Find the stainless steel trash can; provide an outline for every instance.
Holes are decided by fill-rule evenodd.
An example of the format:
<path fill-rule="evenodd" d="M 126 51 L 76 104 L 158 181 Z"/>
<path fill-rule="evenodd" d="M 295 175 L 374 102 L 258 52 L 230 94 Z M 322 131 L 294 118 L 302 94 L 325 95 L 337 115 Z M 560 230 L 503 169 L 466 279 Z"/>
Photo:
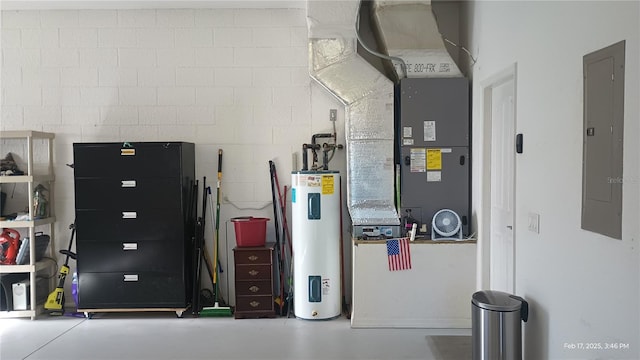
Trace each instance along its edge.
<path fill-rule="evenodd" d="M 528 304 L 523 298 L 503 292 L 490 290 L 483 290 L 472 294 L 472 360 L 522 360 L 522 338 L 521 321 L 527 322 L 528 316 Z"/>

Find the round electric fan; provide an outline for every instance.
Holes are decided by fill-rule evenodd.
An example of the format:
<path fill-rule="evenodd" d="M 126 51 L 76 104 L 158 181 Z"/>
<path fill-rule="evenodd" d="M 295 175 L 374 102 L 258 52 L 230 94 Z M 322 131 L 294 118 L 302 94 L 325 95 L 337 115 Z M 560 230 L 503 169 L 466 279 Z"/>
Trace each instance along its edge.
<path fill-rule="evenodd" d="M 445 239 L 462 240 L 462 226 L 460 218 L 457 213 L 449 209 L 441 209 L 432 217 L 432 240 L 441 240 Z"/>

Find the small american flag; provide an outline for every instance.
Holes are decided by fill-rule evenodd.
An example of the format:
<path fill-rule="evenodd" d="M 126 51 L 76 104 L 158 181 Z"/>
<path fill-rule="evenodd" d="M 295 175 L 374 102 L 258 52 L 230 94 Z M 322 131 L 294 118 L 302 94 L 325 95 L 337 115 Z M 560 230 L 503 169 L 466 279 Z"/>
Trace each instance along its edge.
<path fill-rule="evenodd" d="M 389 271 L 393 271 L 411 269 L 411 258 L 409 244 L 409 238 L 401 238 L 399 239 L 391 239 L 387 240 L 387 247 L 388 261 Z"/>

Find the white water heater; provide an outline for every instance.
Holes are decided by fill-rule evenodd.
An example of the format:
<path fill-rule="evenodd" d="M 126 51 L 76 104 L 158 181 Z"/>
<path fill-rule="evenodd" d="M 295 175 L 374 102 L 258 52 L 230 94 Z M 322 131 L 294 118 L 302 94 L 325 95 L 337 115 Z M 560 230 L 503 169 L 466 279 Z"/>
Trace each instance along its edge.
<path fill-rule="evenodd" d="M 339 316 L 341 312 L 340 293 L 341 289 L 340 256 L 340 174 L 336 171 L 293 171 L 292 176 L 292 241 L 294 257 L 294 313 L 296 317 L 304 319 L 331 319 Z"/>

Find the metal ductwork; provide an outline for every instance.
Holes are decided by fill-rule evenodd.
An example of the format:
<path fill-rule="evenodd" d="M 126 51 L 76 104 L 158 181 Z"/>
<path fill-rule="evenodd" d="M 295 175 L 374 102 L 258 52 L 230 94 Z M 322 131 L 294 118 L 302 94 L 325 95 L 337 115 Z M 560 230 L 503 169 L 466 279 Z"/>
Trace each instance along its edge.
<path fill-rule="evenodd" d="M 394 85 L 390 80 L 357 54 L 357 39 L 355 31 L 355 22 L 360 0 L 332 1 L 312 1 L 307 2 L 307 19 L 309 34 L 310 76 L 339 99 L 346 107 L 345 131 L 347 158 L 347 203 L 353 226 L 380 225 L 399 225 L 399 219 L 394 204 L 394 129 L 393 106 Z"/>
<path fill-rule="evenodd" d="M 371 9 L 371 17 L 379 48 L 386 55 L 403 59 L 406 64 L 406 77 L 462 77 L 463 75 L 445 47 L 444 40 L 439 30 L 430 0 L 416 1 L 390 0 L 374 0 Z M 394 75 L 396 80 L 405 77 L 398 63 L 393 64 L 386 60 L 385 65 L 388 72 Z"/>
<path fill-rule="evenodd" d="M 384 225 L 399 226 L 399 217 L 394 204 L 394 83 L 357 53 L 356 19 L 360 8 L 360 0 L 324 1 L 309 0 L 307 4 L 307 20 L 309 36 L 310 76 L 340 100 L 346 107 L 345 131 L 347 158 L 347 203 L 353 226 Z M 429 1 L 374 0 L 371 7 L 371 18 L 379 49 L 386 55 L 404 60 L 406 67 L 406 75 L 399 62 L 386 61 L 387 72 L 397 80 L 407 77 L 463 77 L 456 64 L 447 52 Z"/>

